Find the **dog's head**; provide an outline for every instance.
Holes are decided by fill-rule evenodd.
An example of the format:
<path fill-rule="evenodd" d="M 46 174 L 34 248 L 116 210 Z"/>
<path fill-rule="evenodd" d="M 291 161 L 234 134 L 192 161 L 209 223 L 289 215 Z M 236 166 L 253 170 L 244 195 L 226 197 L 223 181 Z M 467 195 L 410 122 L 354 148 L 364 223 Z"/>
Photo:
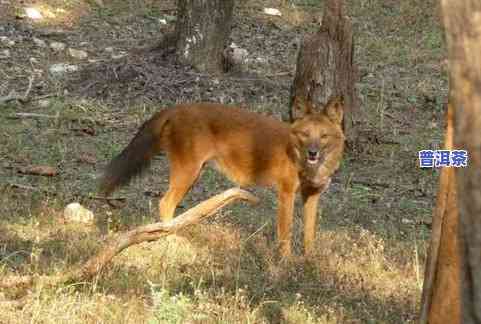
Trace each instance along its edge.
<path fill-rule="evenodd" d="M 305 179 L 314 183 L 321 182 L 326 179 L 318 179 L 320 176 L 320 171 L 329 155 L 343 149 L 345 139 L 342 126 L 344 107 L 343 99 L 340 97 L 335 97 L 328 102 L 322 109 L 315 109 L 312 104 L 301 99 L 295 98 L 293 107 L 296 111 L 296 117 L 291 126 L 291 137 L 296 155 L 297 162 Z M 329 177 L 335 170 L 323 170 L 322 174 L 329 173 Z M 327 164 L 325 167 L 330 168 Z"/>

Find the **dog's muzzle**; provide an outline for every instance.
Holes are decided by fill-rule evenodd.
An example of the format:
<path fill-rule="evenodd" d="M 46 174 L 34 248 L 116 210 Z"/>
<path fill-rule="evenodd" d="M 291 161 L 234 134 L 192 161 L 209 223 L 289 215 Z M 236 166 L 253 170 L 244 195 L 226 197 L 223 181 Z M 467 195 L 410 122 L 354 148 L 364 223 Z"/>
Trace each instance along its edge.
<path fill-rule="evenodd" d="M 320 153 L 319 150 L 314 150 L 308 149 L 307 154 L 307 162 L 310 164 L 316 164 L 319 162 L 321 153 L 320 155 Z"/>

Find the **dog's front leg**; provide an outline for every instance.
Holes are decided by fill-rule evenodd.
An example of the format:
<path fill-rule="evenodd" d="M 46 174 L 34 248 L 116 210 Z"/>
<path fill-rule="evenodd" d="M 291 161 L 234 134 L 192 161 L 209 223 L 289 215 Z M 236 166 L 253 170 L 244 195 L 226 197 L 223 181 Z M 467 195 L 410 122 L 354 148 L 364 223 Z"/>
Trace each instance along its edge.
<path fill-rule="evenodd" d="M 309 255 L 312 253 L 313 243 L 315 239 L 317 215 L 318 203 L 320 195 L 320 191 L 316 191 L 310 192 L 307 190 L 302 190 L 303 207 L 304 229 L 304 254 Z"/>
<path fill-rule="evenodd" d="M 322 193 L 326 191 L 330 183 L 330 178 L 322 186 L 318 188 L 308 187 L 303 187 L 301 191 L 303 203 L 304 233 L 304 251 L 305 255 L 309 255 L 312 253 L 313 245 L 315 239 L 319 197 Z"/>
<path fill-rule="evenodd" d="M 277 226 L 277 230 L 279 245 L 279 251 L 282 257 L 287 257 L 291 255 L 291 245 L 293 213 L 294 208 L 295 192 L 292 188 L 284 188 L 280 187 L 278 194 L 278 207 Z"/>

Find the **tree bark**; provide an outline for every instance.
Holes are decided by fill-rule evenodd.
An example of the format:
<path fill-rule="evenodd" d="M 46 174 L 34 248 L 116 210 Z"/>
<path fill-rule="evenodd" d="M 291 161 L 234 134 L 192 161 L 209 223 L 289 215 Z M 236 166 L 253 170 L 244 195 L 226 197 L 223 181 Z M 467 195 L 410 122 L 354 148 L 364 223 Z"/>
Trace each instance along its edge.
<path fill-rule="evenodd" d="M 455 170 L 451 168 L 444 168 L 441 172 L 438 190 L 436 207 L 433 216 L 431 239 L 426 265 L 421 306 L 420 323 L 441 324 L 449 323 L 454 324 L 460 323 L 460 259 L 458 233 L 458 214 Z M 453 107 L 449 103 L 446 115 L 446 129 L 444 150 L 453 150 Z"/>
<path fill-rule="evenodd" d="M 358 80 L 358 70 L 353 61 L 354 53 L 352 26 L 350 18 L 345 15 L 344 0 L 327 0 L 320 29 L 317 33 L 305 37 L 300 48 L 297 60 L 297 68 L 291 91 L 291 105 L 290 109 L 291 119 L 297 119 L 298 113 L 293 103 L 295 98 L 299 97 L 310 102 L 315 106 L 322 107 L 328 102 L 331 97 L 340 96 L 344 98 L 345 109 L 343 126 L 348 142 L 352 142 L 355 135 L 353 116 L 359 111 L 359 100 L 355 84 Z"/>
<path fill-rule="evenodd" d="M 455 111 L 454 141 L 457 148 L 467 150 L 469 155 L 468 167 L 458 170 L 458 190 L 459 220 L 460 228 L 459 235 L 461 250 L 461 321 L 468 324 L 475 323 L 481 323 L 481 2 L 477 0 L 441 0 L 442 9 L 447 43 L 450 73 L 450 83 Z"/>
<path fill-rule="evenodd" d="M 177 4 L 176 41 L 176 52 L 178 60 L 183 63 L 191 65 L 200 71 L 215 73 L 221 73 L 224 69 L 223 52 L 228 44 L 231 28 L 231 23 L 233 14 L 234 0 L 178 0 Z"/>

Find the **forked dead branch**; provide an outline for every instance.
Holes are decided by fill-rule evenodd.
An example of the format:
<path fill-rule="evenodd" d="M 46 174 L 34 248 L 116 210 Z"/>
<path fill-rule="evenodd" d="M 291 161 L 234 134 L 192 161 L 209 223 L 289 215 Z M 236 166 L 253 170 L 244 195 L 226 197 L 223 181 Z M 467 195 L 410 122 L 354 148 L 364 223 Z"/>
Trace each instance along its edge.
<path fill-rule="evenodd" d="M 28 101 L 29 101 L 29 96 L 32 89 L 33 84 L 34 80 L 34 76 L 32 75 L 33 76 L 29 77 L 29 82 L 28 86 L 23 95 L 19 95 L 14 92 L 16 91 L 12 91 L 6 96 L 1 96 L 0 99 L 0 105 L 2 105 L 8 103 L 12 101 L 18 101 L 24 103 Z"/>
<path fill-rule="evenodd" d="M 148 242 L 155 241 L 163 237 L 174 233 L 190 225 L 197 224 L 202 220 L 213 215 L 222 208 L 235 201 L 242 200 L 254 204 L 258 202 L 258 198 L 246 191 L 239 188 L 231 188 L 200 203 L 172 220 L 168 222 L 160 222 L 141 226 L 129 231 L 118 234 L 108 241 L 102 249 L 94 256 L 89 259 L 85 264 L 55 275 L 43 276 L 30 275 L 22 276 L 9 276 L 5 277 L 0 280 L 0 289 L 19 287 L 29 287 L 36 284 L 51 286 L 57 285 L 69 282 L 87 280 L 100 273 L 105 267 L 115 256 L 128 247 L 144 242 Z"/>

